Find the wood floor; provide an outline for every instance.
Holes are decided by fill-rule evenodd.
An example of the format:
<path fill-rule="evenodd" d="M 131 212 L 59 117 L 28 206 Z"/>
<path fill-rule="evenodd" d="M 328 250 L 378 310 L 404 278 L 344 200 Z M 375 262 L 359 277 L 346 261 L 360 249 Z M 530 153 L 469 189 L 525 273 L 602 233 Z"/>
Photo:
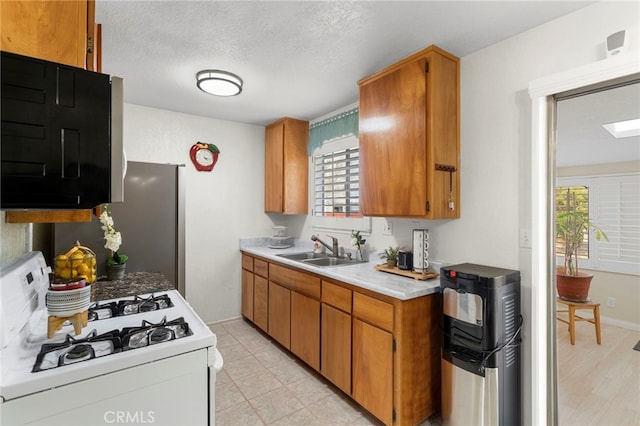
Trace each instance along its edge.
<path fill-rule="evenodd" d="M 584 426 L 588 425 L 627 426 L 640 425 L 640 352 L 632 349 L 640 339 L 640 333 L 602 323 L 602 345 L 596 343 L 595 329 L 593 325 L 585 322 L 576 323 L 576 344 L 571 346 L 567 325 L 557 321 L 558 389 L 558 398 L 559 426 Z"/>

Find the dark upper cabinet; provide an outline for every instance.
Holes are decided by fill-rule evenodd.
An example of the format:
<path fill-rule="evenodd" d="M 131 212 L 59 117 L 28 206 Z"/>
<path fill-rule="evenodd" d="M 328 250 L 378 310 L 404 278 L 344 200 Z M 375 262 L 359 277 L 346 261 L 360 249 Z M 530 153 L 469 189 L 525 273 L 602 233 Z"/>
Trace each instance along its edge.
<path fill-rule="evenodd" d="M 108 75 L 6 52 L 1 52 L 1 187 L 0 209 L 4 210 L 17 209 L 86 209 L 111 201 L 111 83 Z"/>

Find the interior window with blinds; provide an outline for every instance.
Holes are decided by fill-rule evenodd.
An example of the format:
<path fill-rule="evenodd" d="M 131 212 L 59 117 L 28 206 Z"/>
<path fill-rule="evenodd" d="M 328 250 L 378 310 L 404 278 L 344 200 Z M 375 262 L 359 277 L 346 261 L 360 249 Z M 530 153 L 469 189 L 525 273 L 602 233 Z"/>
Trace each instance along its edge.
<path fill-rule="evenodd" d="M 357 146 L 314 156 L 314 205 L 313 212 L 314 216 L 355 218 L 362 217 L 359 206 L 359 149 Z"/>
<path fill-rule="evenodd" d="M 555 193 L 556 209 L 556 215 L 569 211 L 576 211 L 588 218 L 589 216 L 589 186 L 566 186 L 556 187 Z M 577 254 L 579 259 L 589 259 L 589 230 L 585 229 L 580 247 Z M 565 250 L 565 242 L 561 237 L 557 236 L 555 245 L 557 254 L 562 255 Z"/>
<path fill-rule="evenodd" d="M 556 212 L 563 211 L 566 205 L 566 189 L 576 190 L 576 202 L 579 209 L 587 209 L 590 220 L 597 225 L 606 233 L 608 240 L 603 239 L 597 240 L 593 233 L 585 233 L 584 242 L 579 253 L 581 267 L 621 273 L 640 275 L 640 175 L 617 175 L 588 177 L 558 178 L 556 190 Z M 561 241 L 556 241 L 556 256 L 562 256 L 563 246 Z M 561 264 L 561 258 L 557 261 Z"/>

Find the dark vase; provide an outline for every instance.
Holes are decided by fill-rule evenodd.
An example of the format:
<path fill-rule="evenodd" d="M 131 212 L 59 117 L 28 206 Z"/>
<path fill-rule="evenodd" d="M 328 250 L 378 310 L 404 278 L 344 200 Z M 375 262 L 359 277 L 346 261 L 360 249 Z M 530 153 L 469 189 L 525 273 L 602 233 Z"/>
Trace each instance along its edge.
<path fill-rule="evenodd" d="M 107 280 L 110 281 L 120 280 L 124 279 L 125 272 L 126 268 L 126 264 L 118 264 L 114 265 L 106 265 L 106 272 Z"/>

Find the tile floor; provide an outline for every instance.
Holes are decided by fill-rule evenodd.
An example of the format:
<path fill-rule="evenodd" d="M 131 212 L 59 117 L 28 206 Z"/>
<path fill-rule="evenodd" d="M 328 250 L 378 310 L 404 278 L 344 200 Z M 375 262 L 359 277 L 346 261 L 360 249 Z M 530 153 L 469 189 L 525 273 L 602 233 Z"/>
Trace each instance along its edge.
<path fill-rule="evenodd" d="M 210 325 L 218 340 L 218 347 L 224 358 L 224 369 L 218 374 L 216 389 L 216 422 L 217 426 L 264 425 L 320 425 L 324 426 L 353 425 L 381 425 L 381 423 L 355 404 L 340 391 L 242 318 Z M 640 338 L 640 333 L 602 324 L 603 345 L 596 345 L 593 326 L 583 323 L 578 324 L 576 345 L 570 345 L 566 325 L 558 323 L 559 402 L 559 424 L 564 426 L 575 425 L 640 425 L 640 352 L 631 349 Z M 440 419 L 437 415 L 420 426 L 440 425 Z"/>
<path fill-rule="evenodd" d="M 275 343 L 270 338 L 242 319 L 237 319 L 210 325 L 218 340 L 217 346 L 224 359 L 224 368 L 217 376 L 216 389 L 216 426 L 265 425 L 318 425 L 327 426 L 350 425 L 381 425 L 381 423 L 353 402 L 335 387 L 299 360 Z M 426 421 L 421 426 L 440 425 L 438 416 Z"/>

